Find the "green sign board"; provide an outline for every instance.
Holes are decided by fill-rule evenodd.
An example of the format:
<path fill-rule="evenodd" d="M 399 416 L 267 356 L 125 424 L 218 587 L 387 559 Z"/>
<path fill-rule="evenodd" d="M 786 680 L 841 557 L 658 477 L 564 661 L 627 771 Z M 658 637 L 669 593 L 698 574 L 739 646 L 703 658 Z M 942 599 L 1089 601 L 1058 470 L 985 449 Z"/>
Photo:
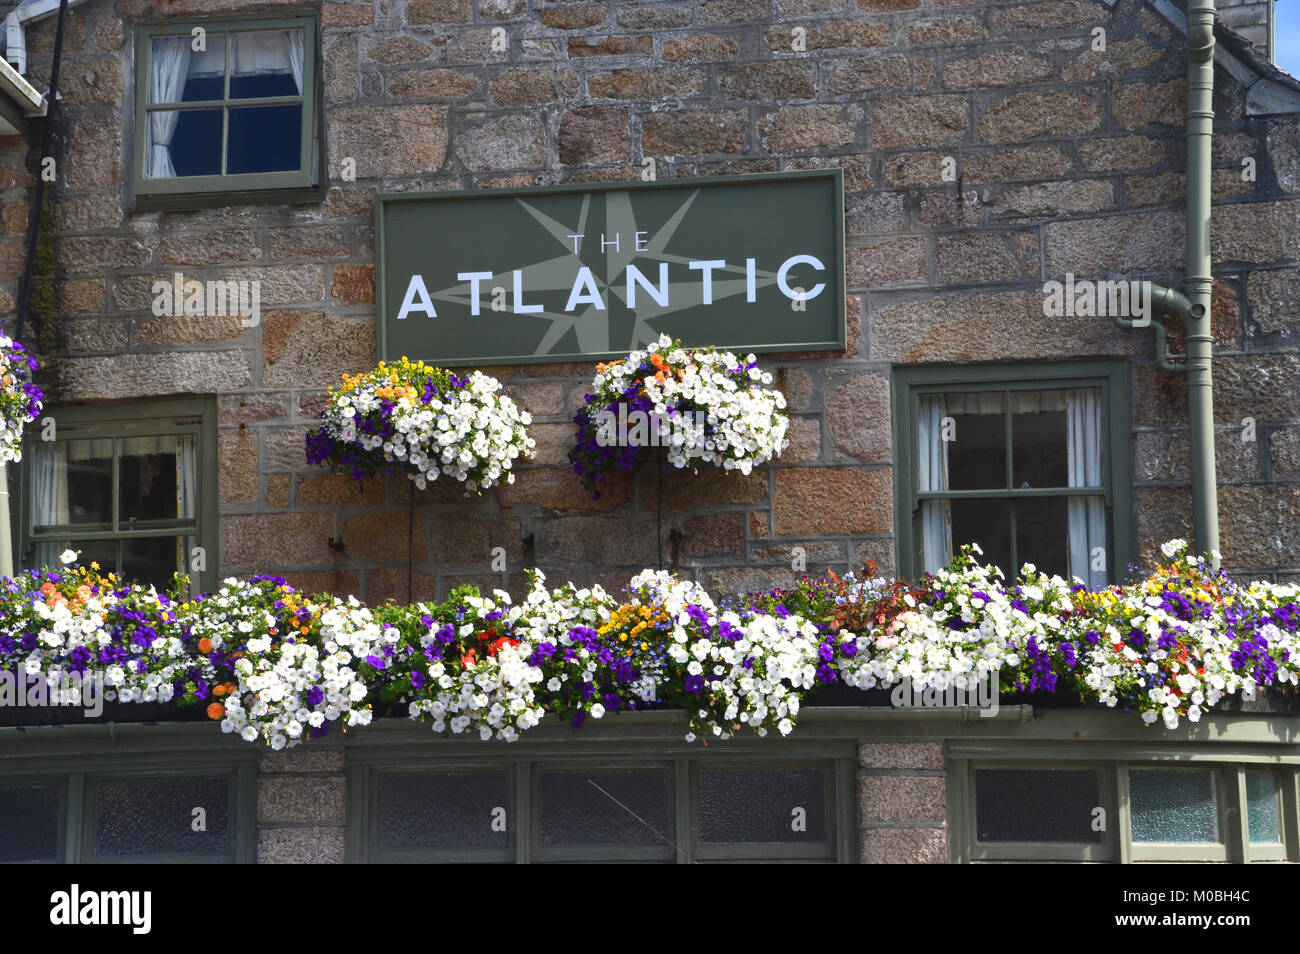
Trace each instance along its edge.
<path fill-rule="evenodd" d="M 665 334 L 690 346 L 714 346 L 744 352 L 841 349 L 845 348 L 842 172 L 830 170 L 665 181 L 379 196 L 376 209 L 377 273 L 380 357 L 387 361 L 403 356 L 443 366 L 591 360 L 620 356 Z"/>

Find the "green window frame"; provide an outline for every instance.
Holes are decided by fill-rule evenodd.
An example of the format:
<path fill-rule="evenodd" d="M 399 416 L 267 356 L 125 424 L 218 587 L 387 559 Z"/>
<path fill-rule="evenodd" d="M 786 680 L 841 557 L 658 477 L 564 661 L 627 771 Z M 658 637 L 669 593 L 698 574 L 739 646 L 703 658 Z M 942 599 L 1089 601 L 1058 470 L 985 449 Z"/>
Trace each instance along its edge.
<path fill-rule="evenodd" d="M 210 397 L 47 408 L 25 434 L 23 459 L 16 480 L 19 553 L 22 567 L 33 568 L 38 543 L 70 543 L 115 542 L 120 563 L 123 542 L 137 539 L 182 536 L 195 539 L 203 551 L 203 569 L 190 572 L 192 595 L 213 591 L 219 578 L 220 547 L 217 475 L 216 399 Z M 41 531 L 35 530 L 35 451 L 45 433 L 52 433 L 55 440 L 113 440 L 112 511 L 109 525 L 92 529 L 73 524 Z M 195 450 L 195 502 L 193 518 L 153 519 L 142 529 L 120 519 L 120 443 L 135 437 L 191 436 Z"/>
<path fill-rule="evenodd" d="M 192 748 L 167 755 L 120 755 L 73 757 L 47 752 L 42 758 L 4 759 L 0 764 L 0 790 L 19 788 L 42 788 L 54 790 L 58 800 L 57 845 L 52 858 L 10 862 L 18 864 L 215 863 L 248 863 L 257 861 L 257 752 L 197 752 Z M 218 820 L 206 806 L 171 806 L 177 816 L 165 819 L 169 824 L 192 828 L 197 823 L 193 808 L 204 808 L 204 829 L 224 822 L 226 834 L 224 849 L 106 854 L 98 852 L 99 818 L 97 800 L 107 784 L 141 782 L 167 782 L 187 779 L 226 782 L 226 818 Z M 32 744 L 24 742 L 24 754 L 31 754 Z"/>
<path fill-rule="evenodd" d="M 189 208 L 257 202 L 313 202 L 323 198 L 325 151 L 319 14 L 306 12 L 251 18 L 203 19 L 142 23 L 135 28 L 135 130 L 133 152 L 133 191 L 140 209 Z M 147 176 L 149 115 L 155 111 L 217 109 L 222 113 L 221 174 L 156 178 Z M 207 40 L 225 44 L 224 95 L 219 99 L 151 104 L 148 96 L 153 37 L 190 36 L 195 29 L 206 30 Z M 291 28 L 304 30 L 302 91 L 298 95 L 231 99 L 230 90 L 232 32 L 283 30 Z M 230 108 L 287 105 L 302 105 L 298 169 L 283 171 L 226 174 Z"/>
<path fill-rule="evenodd" d="M 1238 863 L 1300 861 L 1300 758 L 1293 753 L 1232 751 L 1186 744 L 1162 749 L 1104 747 L 1070 756 L 1041 750 L 1005 745 L 998 750 L 985 747 L 950 746 L 947 770 L 949 845 L 950 860 L 956 863 L 1028 861 L 1140 863 L 1145 862 L 1223 862 Z M 1052 770 L 1088 769 L 1099 773 L 1100 808 L 1104 808 L 1106 823 L 1099 844 L 1034 841 L 979 841 L 976 821 L 978 772 L 989 769 Z M 1154 770 L 1165 772 L 1205 772 L 1214 783 L 1217 841 L 1193 842 L 1135 840 L 1133 829 L 1132 772 Z M 1280 840 L 1273 842 L 1252 841 L 1250 776 L 1267 776 L 1274 783 L 1275 819 Z"/>
<path fill-rule="evenodd" d="M 894 367 L 892 379 L 892 423 L 895 454 L 895 524 L 899 575 L 903 578 L 918 579 L 924 570 L 921 503 L 927 499 L 983 499 L 1016 501 L 1042 497 L 1093 496 L 1103 498 L 1106 521 L 1107 582 L 1116 582 L 1132 561 L 1134 549 L 1131 489 L 1129 377 L 1124 360 L 1090 360 L 1080 361 Z M 1012 454 L 1007 455 L 1008 478 L 1004 489 L 920 491 L 919 401 L 925 395 L 961 392 L 1002 392 L 1053 391 L 1075 388 L 1097 388 L 1101 390 L 1102 484 L 1096 487 L 1016 488 L 1010 475 Z M 1015 506 L 1010 507 L 1012 562 L 1017 569 L 1024 561 L 1016 557 Z M 1011 416 L 1009 399 L 1002 412 L 1006 418 L 1007 442 L 1011 445 Z"/>
<path fill-rule="evenodd" d="M 525 751 L 494 752 L 489 745 L 470 756 L 467 744 L 408 743 L 398 748 L 357 744 L 349 750 L 347 861 L 357 863 L 503 862 L 526 863 L 565 862 L 644 862 L 677 863 L 747 861 L 855 863 L 858 859 L 856 811 L 856 745 L 850 741 L 793 744 L 684 754 L 680 746 L 573 745 L 533 744 Z M 493 809 L 504 808 L 509 842 L 503 847 L 381 847 L 380 788 L 384 778 L 397 774 L 439 774 L 455 772 L 505 774 L 509 793 L 504 805 L 482 805 L 485 826 Z M 664 771 L 668 780 L 667 830 L 643 844 L 542 844 L 542 774 L 565 771 L 582 773 Z M 798 841 L 708 843 L 701 840 L 700 772 L 731 769 L 750 771 L 788 770 L 821 772 L 824 804 L 809 812 L 822 826 L 822 838 L 801 845 Z"/>

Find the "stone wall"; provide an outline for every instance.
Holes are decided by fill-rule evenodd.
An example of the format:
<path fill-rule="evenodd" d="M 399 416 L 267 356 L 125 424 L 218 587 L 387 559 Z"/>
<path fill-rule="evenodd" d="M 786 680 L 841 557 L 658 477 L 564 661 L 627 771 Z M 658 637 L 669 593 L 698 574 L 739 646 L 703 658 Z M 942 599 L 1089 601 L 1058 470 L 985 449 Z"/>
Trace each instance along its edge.
<path fill-rule="evenodd" d="M 752 477 L 670 477 L 661 488 L 645 473 L 589 501 L 565 463 L 573 413 L 593 369 L 577 364 L 490 368 L 534 415 L 538 456 L 513 485 L 466 504 L 444 485 L 415 497 L 413 593 L 426 598 L 467 578 L 518 589 L 529 564 L 555 577 L 622 587 L 631 572 L 659 559 L 723 591 L 791 582 L 790 548 L 804 546 L 810 572 L 872 560 L 893 569 L 889 372 L 896 363 L 1116 356 L 1132 358 L 1135 507 L 1143 557 L 1168 536 L 1189 536 L 1185 382 L 1156 370 L 1150 333 L 1120 333 L 1104 321 L 1042 318 L 1041 284 L 1068 271 L 1100 278 L 1121 272 L 1176 284 L 1183 251 L 1182 35 L 1138 0 L 963 3 L 934 0 L 695 0 L 659 3 L 431 0 L 325 3 L 322 9 L 329 193 L 320 204 L 141 213 L 130 209 L 132 23 L 141 18 L 305 8 L 283 0 L 96 0 L 71 12 L 63 77 L 68 129 L 54 201 L 57 312 L 56 399 L 64 402 L 217 391 L 220 403 L 221 571 L 284 571 L 296 584 L 379 598 L 407 595 L 408 487 L 392 482 L 359 487 L 304 464 L 303 439 L 330 383 L 375 364 L 373 198 L 378 191 L 463 189 L 634 178 L 651 157 L 660 178 L 840 166 L 846 179 L 850 345 L 845 353 L 771 356 L 793 410 L 791 451 Z M 1300 572 L 1300 377 L 1295 300 L 1300 274 L 1300 122 L 1244 116 L 1242 86 L 1219 69 L 1215 152 L 1216 394 L 1225 564 L 1257 576 Z M 252 330 L 216 319 L 156 318 L 150 312 L 150 282 L 179 270 L 191 277 L 260 279 L 265 319 Z M 0 308 L 16 294 L 29 155 L 12 139 L 0 157 L 6 239 L 0 242 Z M 28 32 L 32 74 L 39 87 L 49 67 L 53 19 Z M 507 551 L 508 573 L 488 573 L 495 546 Z M 344 157 L 356 159 L 356 182 L 340 177 Z M 1090 49 L 1095 26 L 1106 30 L 1106 51 Z M 1242 181 L 1244 157 L 1256 159 L 1257 180 Z M 960 177 L 943 181 L 943 159 L 954 157 Z M 500 27 L 509 49 L 494 53 L 489 38 Z M 1244 418 L 1255 420 L 1254 441 L 1242 441 Z"/>
<path fill-rule="evenodd" d="M 858 748 L 858 828 L 861 863 L 948 863 L 945 762 L 942 742 L 872 742 L 862 742 Z"/>

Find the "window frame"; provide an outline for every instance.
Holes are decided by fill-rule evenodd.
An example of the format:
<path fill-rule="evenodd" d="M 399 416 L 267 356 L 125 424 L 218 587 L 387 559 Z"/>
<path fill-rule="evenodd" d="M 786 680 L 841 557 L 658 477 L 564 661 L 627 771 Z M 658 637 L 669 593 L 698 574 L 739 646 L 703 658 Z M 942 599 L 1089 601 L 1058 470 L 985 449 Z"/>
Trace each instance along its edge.
<path fill-rule="evenodd" d="M 856 863 L 858 858 L 856 783 L 856 741 L 816 741 L 776 746 L 724 746 L 718 751 L 688 751 L 687 745 L 630 746 L 607 741 L 595 746 L 518 742 L 506 748 L 450 740 L 392 746 L 348 742 L 348 817 L 346 859 L 349 863 L 394 863 L 470 862 L 500 859 L 500 849 L 473 848 L 379 849 L 378 777 L 382 774 L 463 771 L 509 772 L 510 796 L 507 808 L 511 837 L 509 861 L 516 863 L 631 862 L 703 863 L 751 860 Z M 559 770 L 615 771 L 656 767 L 670 772 L 672 815 L 665 835 L 678 847 L 668 858 L 658 845 L 540 845 L 540 772 Z M 826 840 L 806 846 L 788 843 L 700 844 L 697 781 L 699 767 L 752 769 L 819 768 L 826 771 Z"/>
<path fill-rule="evenodd" d="M 1107 579 L 1115 583 L 1131 563 L 1134 556 L 1131 454 L 1131 420 L 1128 366 L 1124 359 L 955 365 L 895 366 L 891 383 L 894 471 L 896 554 L 898 573 L 901 578 L 920 578 L 924 567 L 920 519 L 918 412 L 922 393 L 1045 390 L 1093 387 L 1102 389 L 1104 495 L 1107 522 Z M 1059 488 L 951 491 L 935 496 L 1014 500 L 1033 497 L 1064 497 Z"/>
<path fill-rule="evenodd" d="M 152 21 L 137 24 L 134 31 L 134 138 L 132 146 L 132 193 L 138 210 L 189 208 L 257 203 L 312 202 L 323 200 L 326 169 L 320 16 L 317 12 L 303 11 L 280 14 L 264 13 L 256 16 Z M 300 149 L 300 169 L 291 171 L 226 174 L 155 179 L 145 176 L 147 156 L 146 116 L 155 110 L 146 102 L 152 37 L 187 35 L 196 27 L 224 35 L 229 52 L 231 32 L 301 28 L 305 31 Z M 226 110 L 233 105 L 272 105 L 284 96 L 244 100 L 208 100 L 206 108 L 223 109 L 223 167 L 228 143 Z"/>
<path fill-rule="evenodd" d="M 191 592 L 212 592 L 220 578 L 220 546 L 217 465 L 216 398 L 206 397 L 45 408 L 38 423 L 26 431 L 23 460 L 17 470 L 16 491 L 20 504 L 13 508 L 18 524 L 15 536 L 24 569 L 34 558 L 34 547 L 38 542 L 70 538 L 120 541 L 125 539 L 167 536 L 169 528 L 156 528 L 133 531 L 112 530 L 84 532 L 33 533 L 30 469 L 33 465 L 33 446 L 39 441 L 46 417 L 54 419 L 56 439 L 124 438 L 165 434 L 194 434 L 197 458 L 195 472 L 197 480 L 194 534 L 205 551 L 206 570 L 191 574 Z M 119 502 L 114 496 L 114 515 Z M 179 529 L 174 535 L 188 535 Z"/>

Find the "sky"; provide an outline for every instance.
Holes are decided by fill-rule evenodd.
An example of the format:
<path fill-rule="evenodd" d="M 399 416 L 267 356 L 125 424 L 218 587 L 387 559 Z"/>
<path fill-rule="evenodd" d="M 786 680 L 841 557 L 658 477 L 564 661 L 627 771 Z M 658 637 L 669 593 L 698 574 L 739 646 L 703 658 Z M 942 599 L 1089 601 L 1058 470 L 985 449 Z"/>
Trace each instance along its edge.
<path fill-rule="evenodd" d="M 1300 77 L 1300 0 L 1279 0 L 1275 5 L 1275 32 L 1276 64 L 1296 77 Z"/>

